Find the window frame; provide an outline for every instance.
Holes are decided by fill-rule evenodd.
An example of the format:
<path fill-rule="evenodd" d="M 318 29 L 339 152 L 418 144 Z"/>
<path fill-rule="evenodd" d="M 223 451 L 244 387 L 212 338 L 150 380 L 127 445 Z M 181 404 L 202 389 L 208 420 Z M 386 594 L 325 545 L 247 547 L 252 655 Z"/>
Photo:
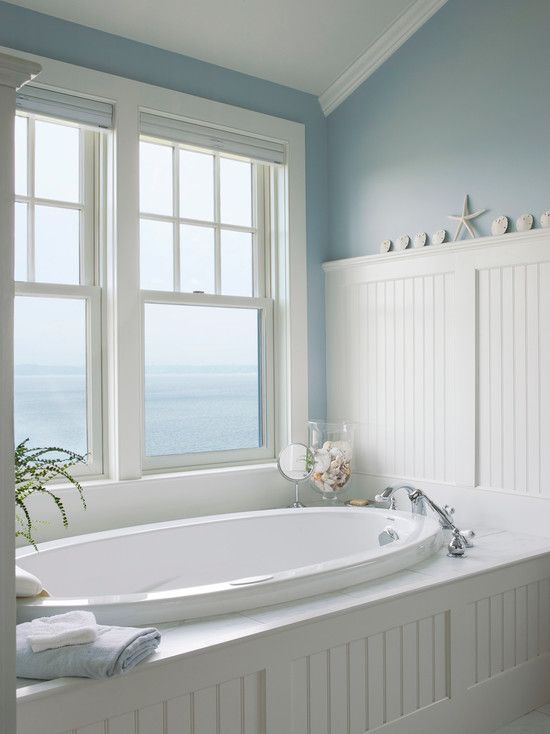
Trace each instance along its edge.
<path fill-rule="evenodd" d="M 229 512 L 243 492 L 258 496 L 258 475 L 265 470 L 257 465 L 208 471 L 192 471 L 144 477 L 141 442 L 142 425 L 141 408 L 136 398 L 141 389 L 141 336 L 139 292 L 139 252 L 135 245 L 139 238 L 139 115 L 141 110 L 152 110 L 165 115 L 199 121 L 211 126 L 278 142 L 286 150 L 285 163 L 271 178 L 270 203 L 275 204 L 271 222 L 272 262 L 266 264 L 275 300 L 273 317 L 276 349 L 273 362 L 274 367 L 276 428 L 275 452 L 291 440 L 306 440 L 308 382 L 307 347 L 306 183 L 305 178 L 306 149 L 304 124 L 279 117 L 55 60 L 23 52 L 19 56 L 42 64 L 39 86 L 107 102 L 114 107 L 112 134 L 105 136 L 106 200 L 101 222 L 104 233 L 101 270 L 103 287 L 102 309 L 104 313 L 104 424 L 109 427 L 107 449 L 104 453 L 104 476 L 93 487 L 108 518 L 112 517 L 111 494 L 114 489 L 131 492 L 133 506 L 140 508 L 138 515 L 146 522 L 162 496 L 169 502 L 174 487 L 181 491 L 201 489 L 201 502 L 204 510 L 213 498 Z M 275 461 L 269 461 L 266 466 L 275 498 L 284 496 L 271 471 Z M 219 481 L 233 489 L 220 504 Z M 11 49 L 4 46 L 0 51 L 9 54 Z M 214 487 L 211 476 L 217 477 Z"/>
<path fill-rule="evenodd" d="M 76 465 L 73 469 L 74 477 L 90 479 L 104 475 L 105 442 L 107 430 L 103 417 L 102 305 L 102 292 L 99 274 L 100 213 L 101 179 L 101 133 L 73 122 L 17 111 L 16 116 L 27 118 L 27 194 L 15 194 L 15 202 L 27 205 L 27 280 L 14 281 L 14 297 L 84 300 L 85 305 L 86 389 L 87 460 L 85 465 Z M 80 187 L 78 203 L 35 196 L 35 124 L 36 120 L 78 128 L 80 137 Z M 44 282 L 35 280 L 35 206 L 46 206 L 79 210 L 79 284 L 73 284 Z"/>
<path fill-rule="evenodd" d="M 142 433 L 141 437 L 143 473 L 258 463 L 275 458 L 274 359 L 274 347 L 273 300 L 270 296 L 271 287 L 265 271 L 266 263 L 270 261 L 270 238 L 266 224 L 269 219 L 266 209 L 271 166 L 241 157 L 141 134 L 140 142 L 169 147 L 172 151 L 172 215 L 153 214 L 139 210 L 140 221 L 170 222 L 173 230 L 173 290 L 160 290 L 140 289 L 141 303 Z M 258 447 L 161 455 L 147 455 L 145 436 L 146 429 L 145 390 L 145 308 L 148 303 L 171 305 L 230 308 L 245 308 L 257 310 L 259 315 L 259 356 L 258 365 L 261 390 L 258 408 L 260 412 L 262 445 Z M 180 158 L 178 153 L 182 150 L 204 153 L 213 157 L 213 219 L 199 220 L 182 217 L 180 210 Z M 214 231 L 214 293 L 181 291 L 180 229 L 182 225 L 205 227 Z M 248 161 L 251 166 L 251 225 L 247 226 L 225 224 L 221 218 L 221 186 L 220 163 L 222 158 Z M 221 234 L 223 230 L 251 233 L 252 279 L 250 296 L 234 296 L 221 293 Z"/>

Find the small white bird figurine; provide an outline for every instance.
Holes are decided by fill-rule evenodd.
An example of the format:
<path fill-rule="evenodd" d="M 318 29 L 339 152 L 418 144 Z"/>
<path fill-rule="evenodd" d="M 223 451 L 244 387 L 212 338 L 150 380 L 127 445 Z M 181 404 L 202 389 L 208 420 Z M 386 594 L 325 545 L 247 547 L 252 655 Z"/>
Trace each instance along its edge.
<path fill-rule="evenodd" d="M 471 237 L 474 238 L 477 236 L 475 231 L 471 223 L 472 220 L 484 213 L 486 209 L 479 210 L 471 213 L 468 210 L 468 196 L 466 193 L 464 200 L 463 210 L 461 214 L 457 215 L 448 215 L 450 219 L 454 220 L 459 222 L 453 241 L 457 241 L 461 232 L 463 227 L 467 230 Z"/>

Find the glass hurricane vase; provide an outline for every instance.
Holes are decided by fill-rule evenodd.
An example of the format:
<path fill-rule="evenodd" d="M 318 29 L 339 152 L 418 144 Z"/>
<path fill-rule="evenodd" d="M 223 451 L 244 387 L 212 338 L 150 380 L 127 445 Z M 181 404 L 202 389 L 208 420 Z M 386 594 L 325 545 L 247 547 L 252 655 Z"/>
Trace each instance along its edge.
<path fill-rule="evenodd" d="M 313 465 L 310 481 L 312 486 L 323 498 L 326 502 L 336 504 L 340 503 L 339 496 L 346 488 L 351 478 L 351 467 L 353 452 L 353 425 L 349 422 L 308 421 L 308 443 L 311 454 L 310 460 Z"/>

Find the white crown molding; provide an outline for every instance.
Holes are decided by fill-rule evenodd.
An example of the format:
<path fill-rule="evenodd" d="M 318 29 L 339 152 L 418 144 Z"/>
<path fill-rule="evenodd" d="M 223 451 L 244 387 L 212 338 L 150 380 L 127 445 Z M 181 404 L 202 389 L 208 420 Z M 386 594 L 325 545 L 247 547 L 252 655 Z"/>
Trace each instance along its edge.
<path fill-rule="evenodd" d="M 344 71 L 342 75 L 331 84 L 319 97 L 319 102 L 326 117 L 349 96 L 410 37 L 425 23 L 445 4 L 448 0 L 415 0 L 411 6 L 398 17 L 376 41 L 371 44 L 363 54 Z"/>
<path fill-rule="evenodd" d="M 42 69 L 41 65 L 35 62 L 22 58 L 0 53 L 0 85 L 17 89 L 38 75 Z"/>
<path fill-rule="evenodd" d="M 525 232 L 512 232 L 497 236 L 484 236 L 458 242 L 449 242 L 438 245 L 430 245 L 420 248 L 409 249 L 402 251 L 391 251 L 387 253 L 366 255 L 323 262 L 322 267 L 325 272 L 344 270 L 363 265 L 371 265 L 386 262 L 396 262 L 406 260 L 445 255 L 465 251 L 525 243 L 541 242 L 550 240 L 550 229 L 533 229 Z"/>

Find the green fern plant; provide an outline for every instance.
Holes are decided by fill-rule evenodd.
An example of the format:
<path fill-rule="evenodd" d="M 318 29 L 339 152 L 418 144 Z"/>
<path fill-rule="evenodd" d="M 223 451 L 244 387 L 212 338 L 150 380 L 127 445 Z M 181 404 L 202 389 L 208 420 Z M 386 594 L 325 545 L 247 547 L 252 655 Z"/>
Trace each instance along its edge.
<path fill-rule="evenodd" d="M 18 527 L 15 535 L 24 539 L 30 544 L 37 548 L 33 535 L 34 524 L 26 504 L 27 499 L 34 494 L 44 494 L 50 497 L 57 507 L 61 516 L 64 528 L 68 526 L 68 518 L 61 498 L 50 489 L 48 484 L 56 479 L 65 479 L 78 491 L 82 505 L 86 510 L 86 503 L 82 487 L 78 481 L 72 476 L 70 469 L 77 464 L 84 462 L 85 458 L 71 451 L 55 447 L 35 448 L 28 448 L 29 438 L 16 446 L 14 456 L 15 462 L 15 490 L 16 516 Z"/>

